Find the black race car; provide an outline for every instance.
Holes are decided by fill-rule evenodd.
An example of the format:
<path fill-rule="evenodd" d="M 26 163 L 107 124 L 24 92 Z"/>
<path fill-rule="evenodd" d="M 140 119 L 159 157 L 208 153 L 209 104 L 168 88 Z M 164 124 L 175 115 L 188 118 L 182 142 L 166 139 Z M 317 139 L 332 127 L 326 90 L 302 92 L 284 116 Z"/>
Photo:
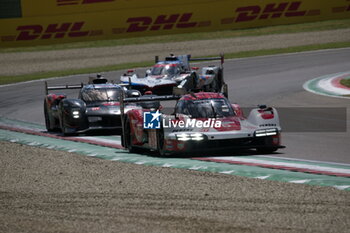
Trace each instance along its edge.
<path fill-rule="evenodd" d="M 44 106 L 45 122 L 47 131 L 60 131 L 65 135 L 69 135 L 87 132 L 91 130 L 106 129 L 121 129 L 121 122 L 120 103 L 119 101 L 122 91 L 124 96 L 141 96 L 140 92 L 136 90 L 127 90 L 124 86 L 108 83 L 104 78 L 98 78 L 87 84 L 76 85 L 54 86 L 48 87 L 45 81 L 46 95 L 44 102 Z M 60 90 L 62 89 L 80 89 L 78 98 L 74 99 L 70 99 L 64 94 L 57 94 L 47 93 L 51 90 Z M 135 105 L 130 105 L 124 110 L 127 111 L 133 108 L 139 108 Z"/>

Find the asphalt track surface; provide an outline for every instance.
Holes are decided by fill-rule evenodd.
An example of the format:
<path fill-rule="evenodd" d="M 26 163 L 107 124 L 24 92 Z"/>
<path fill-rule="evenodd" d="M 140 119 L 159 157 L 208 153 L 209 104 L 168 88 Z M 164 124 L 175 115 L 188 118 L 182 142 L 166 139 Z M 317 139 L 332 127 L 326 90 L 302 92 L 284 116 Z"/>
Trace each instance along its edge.
<path fill-rule="evenodd" d="M 229 60 L 225 60 L 225 80 L 229 86 L 229 99 L 233 102 L 237 102 L 243 107 L 253 107 L 260 103 L 274 106 L 278 108 L 303 107 L 309 110 L 316 107 L 327 109 L 333 107 L 347 108 L 347 119 L 342 119 L 342 115 L 337 113 L 331 114 L 335 121 L 345 121 L 340 123 L 346 126 L 338 132 L 303 132 L 308 126 L 310 119 L 308 113 L 298 110 L 298 126 L 296 132 L 285 132 L 282 139 L 283 143 L 287 148 L 280 151 L 273 156 L 311 160 L 345 163 L 350 163 L 349 152 L 350 126 L 350 101 L 346 99 L 332 98 L 313 94 L 304 90 L 302 86 L 306 81 L 317 77 L 334 73 L 350 71 L 350 48 L 328 50 L 289 54 Z M 43 108 L 44 90 L 44 80 L 24 83 L 0 86 L 0 115 L 4 117 L 42 124 L 44 124 Z M 96 74 L 85 74 L 47 80 L 49 85 L 74 84 L 87 81 L 89 75 L 93 76 Z M 124 71 L 104 72 L 104 76 L 111 80 L 117 80 Z M 317 122 L 328 122 L 330 115 L 323 115 L 313 116 Z M 76 92 L 69 91 L 70 98 L 76 96 Z M 145 69 L 138 69 L 137 72 L 143 73 Z M 293 120 L 293 113 L 287 116 Z"/>

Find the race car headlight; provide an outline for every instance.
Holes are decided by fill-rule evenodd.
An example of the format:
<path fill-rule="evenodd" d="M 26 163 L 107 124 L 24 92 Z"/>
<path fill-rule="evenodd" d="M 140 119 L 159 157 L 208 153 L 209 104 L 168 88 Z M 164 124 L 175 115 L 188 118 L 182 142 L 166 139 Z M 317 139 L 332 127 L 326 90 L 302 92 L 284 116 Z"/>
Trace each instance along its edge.
<path fill-rule="evenodd" d="M 73 112 L 72 110 L 73 118 L 79 118 L 79 111 L 75 110 Z"/>
<path fill-rule="evenodd" d="M 188 140 L 199 141 L 204 140 L 204 135 L 200 133 L 186 134 L 188 133 L 184 133 L 180 134 L 176 134 L 176 139 L 180 141 L 190 141 Z"/>
<path fill-rule="evenodd" d="M 204 138 L 203 134 L 197 133 L 189 135 L 191 136 L 191 140 L 198 141 L 205 139 Z"/>
<path fill-rule="evenodd" d="M 186 141 L 191 140 L 191 138 L 189 134 L 188 134 L 182 133 L 184 134 L 176 134 L 176 136 L 177 140 L 182 141 Z"/>
<path fill-rule="evenodd" d="M 259 130 L 255 131 L 255 136 L 257 137 L 270 136 L 277 135 L 278 133 L 277 129 L 265 129 L 263 130 Z"/>

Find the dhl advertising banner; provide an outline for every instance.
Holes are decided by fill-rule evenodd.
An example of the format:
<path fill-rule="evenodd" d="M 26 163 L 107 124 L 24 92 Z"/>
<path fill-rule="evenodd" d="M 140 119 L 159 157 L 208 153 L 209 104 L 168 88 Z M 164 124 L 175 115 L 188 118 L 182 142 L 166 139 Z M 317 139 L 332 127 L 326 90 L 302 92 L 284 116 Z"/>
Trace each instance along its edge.
<path fill-rule="evenodd" d="M 211 0 L 180 0 L 174 1 L 146 0 L 21 0 L 1 0 L 0 7 L 4 10 L 0 10 L 0 47 L 28 46 L 78 41 L 110 39 L 168 34 L 237 29 L 325 20 L 334 19 L 350 18 L 350 0 L 321 0 L 317 1 L 311 0 L 247 0 L 243 1 Z"/>

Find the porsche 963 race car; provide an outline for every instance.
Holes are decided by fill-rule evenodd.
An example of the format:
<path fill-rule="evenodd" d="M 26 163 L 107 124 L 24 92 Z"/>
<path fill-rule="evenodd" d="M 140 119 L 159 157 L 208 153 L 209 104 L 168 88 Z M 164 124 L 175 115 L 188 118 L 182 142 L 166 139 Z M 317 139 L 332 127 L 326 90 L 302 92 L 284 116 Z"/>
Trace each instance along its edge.
<path fill-rule="evenodd" d="M 134 70 L 127 70 L 129 71 L 120 77 L 121 83 L 130 85 L 134 89 L 139 90 L 142 94 L 147 91 L 151 91 L 153 94 L 162 95 L 173 94 L 174 86 L 179 91 L 183 90 L 182 93 L 201 90 L 211 92 L 220 92 L 224 84 L 223 71 L 224 56 L 209 58 L 191 58 L 191 55 L 182 55 L 178 56 L 170 55 L 172 56 L 166 57 L 164 61 L 159 61 L 157 56 L 156 59 L 156 63 L 149 71 L 148 69 L 144 77 L 134 73 Z M 214 60 L 220 60 L 220 66 L 207 66 L 202 68 L 200 74 L 197 73 L 198 67 L 190 67 L 190 61 L 211 61 Z"/>
<path fill-rule="evenodd" d="M 157 151 L 161 155 L 184 154 L 192 154 L 196 152 L 204 152 L 237 149 L 249 149 L 253 148 L 262 153 L 271 153 L 283 147 L 280 140 L 281 130 L 278 113 L 276 109 L 271 107 L 261 106 L 251 110 L 249 116 L 245 118 L 238 104 L 231 104 L 226 97 L 220 93 L 199 92 L 185 95 L 181 97 L 177 96 L 163 96 L 148 98 L 146 95 L 138 98 L 125 98 L 121 103 L 121 109 L 123 117 L 123 126 L 122 143 L 125 148 L 132 152 L 141 148 Z M 128 103 L 147 101 L 163 101 L 166 100 L 178 100 L 171 114 L 162 114 L 161 109 L 133 109 L 126 112 L 123 111 L 124 105 Z"/>
<path fill-rule="evenodd" d="M 140 92 L 136 90 L 127 90 L 126 88 L 116 84 L 108 83 L 106 79 L 101 77 L 96 79 L 90 79 L 89 84 L 54 86 L 47 86 L 46 81 L 45 84 L 46 96 L 44 102 L 44 111 L 46 127 L 48 131 L 55 131 L 60 130 L 65 135 L 83 133 L 90 130 L 105 129 L 121 129 L 121 120 L 119 96 L 122 91 L 128 97 L 137 96 L 141 96 Z M 61 90 L 64 89 L 80 89 L 78 99 L 67 98 L 66 94 L 58 94 L 48 93 L 52 90 Z M 130 107 L 125 107 L 126 112 Z M 130 106 L 131 108 L 138 106 Z"/>

